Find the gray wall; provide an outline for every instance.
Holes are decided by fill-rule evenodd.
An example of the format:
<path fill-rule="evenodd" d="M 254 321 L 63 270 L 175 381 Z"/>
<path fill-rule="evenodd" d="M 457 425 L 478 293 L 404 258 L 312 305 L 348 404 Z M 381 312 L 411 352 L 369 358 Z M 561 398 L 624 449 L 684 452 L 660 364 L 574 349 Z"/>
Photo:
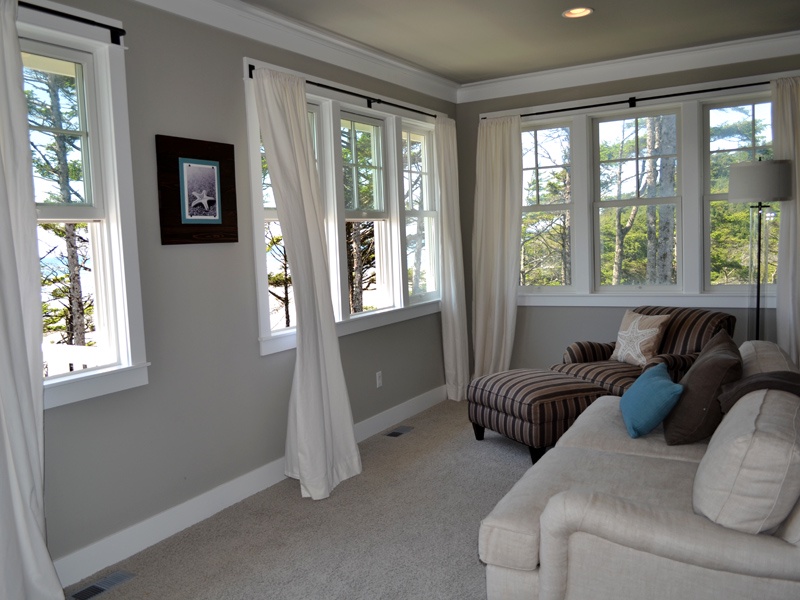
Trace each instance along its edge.
<path fill-rule="evenodd" d="M 247 136 L 241 59 L 247 56 L 455 115 L 454 105 L 212 28 L 126 0 L 63 0 L 68 4 L 122 21 L 126 30 L 126 62 L 146 342 L 150 385 L 49 410 L 45 414 L 45 500 L 50 552 L 57 559 L 284 456 L 288 401 L 294 362 L 294 350 L 265 357 L 259 356 L 252 224 L 246 155 Z M 162 246 L 160 242 L 154 135 L 158 134 L 229 143 L 235 145 L 239 243 L 229 244 Z M 355 422 L 359 422 L 444 384 L 439 315 L 339 338 Z M 383 387 L 376 391 L 374 373 L 383 370 Z"/>

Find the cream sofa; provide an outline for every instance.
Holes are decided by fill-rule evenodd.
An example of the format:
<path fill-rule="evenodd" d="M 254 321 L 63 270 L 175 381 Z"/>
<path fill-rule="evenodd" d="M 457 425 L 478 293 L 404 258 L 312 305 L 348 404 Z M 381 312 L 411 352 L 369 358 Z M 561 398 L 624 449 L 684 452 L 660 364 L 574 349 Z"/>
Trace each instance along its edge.
<path fill-rule="evenodd" d="M 743 395 L 723 418 L 710 440 L 686 445 L 666 445 L 662 426 L 637 440 L 630 437 L 620 415 L 619 396 L 603 396 L 590 405 L 550 451 L 521 478 L 480 524 L 479 554 L 486 567 L 488 600 L 614 599 L 674 599 L 701 598 L 742 599 L 800 599 L 800 397 L 788 391 L 762 388 Z M 761 372 L 799 371 L 776 345 L 768 342 L 746 342 L 739 348 L 743 361 L 743 379 Z"/>

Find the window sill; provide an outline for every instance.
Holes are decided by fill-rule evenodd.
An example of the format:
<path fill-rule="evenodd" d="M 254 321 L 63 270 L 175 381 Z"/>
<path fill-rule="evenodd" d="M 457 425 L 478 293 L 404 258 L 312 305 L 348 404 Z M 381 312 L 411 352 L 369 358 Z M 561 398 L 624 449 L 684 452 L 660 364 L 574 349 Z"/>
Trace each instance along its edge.
<path fill-rule="evenodd" d="M 346 321 L 336 322 L 336 328 L 337 336 L 344 336 L 388 325 L 405 321 L 440 312 L 440 300 L 436 300 L 398 309 L 389 309 L 382 311 L 376 311 L 352 317 Z M 296 348 L 296 331 L 292 330 L 278 333 L 270 337 L 260 339 L 260 354 L 264 356 Z"/>
<path fill-rule="evenodd" d="M 641 291 L 634 293 L 628 291 L 592 293 L 551 293 L 548 289 L 547 293 L 534 293 L 520 289 L 517 302 L 517 306 L 546 306 L 585 307 L 589 306 L 612 307 L 629 307 L 643 305 L 664 305 L 682 307 L 713 308 L 749 308 L 754 305 L 755 294 L 745 289 L 733 291 L 717 291 L 701 293 L 688 293 L 656 291 Z M 775 297 L 774 290 L 768 290 L 762 298 L 764 308 L 775 308 Z"/>
<path fill-rule="evenodd" d="M 67 376 L 55 377 L 44 382 L 44 406 L 45 410 L 107 394 L 121 391 L 148 384 L 148 368 L 150 363 L 143 364 L 124 367 L 115 366 L 71 374 Z"/>

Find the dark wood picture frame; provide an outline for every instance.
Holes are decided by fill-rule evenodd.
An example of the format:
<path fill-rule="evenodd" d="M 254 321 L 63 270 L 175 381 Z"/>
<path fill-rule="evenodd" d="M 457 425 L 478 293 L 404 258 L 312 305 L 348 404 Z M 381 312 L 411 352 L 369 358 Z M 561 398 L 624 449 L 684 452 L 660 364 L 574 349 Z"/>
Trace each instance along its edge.
<path fill-rule="evenodd" d="M 238 242 L 234 149 L 234 145 L 160 135 L 156 135 L 157 170 L 161 240 L 162 245 L 204 243 L 225 243 Z M 189 174 L 190 167 L 199 167 L 208 175 L 203 178 L 203 184 L 195 183 Z"/>

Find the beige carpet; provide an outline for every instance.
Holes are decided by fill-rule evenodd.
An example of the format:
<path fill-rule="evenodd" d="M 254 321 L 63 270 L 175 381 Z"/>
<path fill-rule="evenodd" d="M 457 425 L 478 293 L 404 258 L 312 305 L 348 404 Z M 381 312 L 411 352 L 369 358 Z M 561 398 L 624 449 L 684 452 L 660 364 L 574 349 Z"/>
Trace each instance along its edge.
<path fill-rule="evenodd" d="M 297 481 L 288 479 L 253 496 L 172 537 L 65 590 L 67 599 L 108 574 L 122 569 L 136 576 L 96 597 L 101 600 L 128 599 L 204 600 L 253 599 L 307 600 L 402 599 L 485 599 L 485 570 L 477 555 L 478 523 L 531 464 L 527 448 L 486 430 L 486 440 L 477 442 L 466 414 L 467 404 L 446 401 L 400 424 L 414 428 L 397 438 L 378 433 L 360 444 L 364 472 L 336 487 L 328 500 L 316 501 L 301 498 Z"/>

